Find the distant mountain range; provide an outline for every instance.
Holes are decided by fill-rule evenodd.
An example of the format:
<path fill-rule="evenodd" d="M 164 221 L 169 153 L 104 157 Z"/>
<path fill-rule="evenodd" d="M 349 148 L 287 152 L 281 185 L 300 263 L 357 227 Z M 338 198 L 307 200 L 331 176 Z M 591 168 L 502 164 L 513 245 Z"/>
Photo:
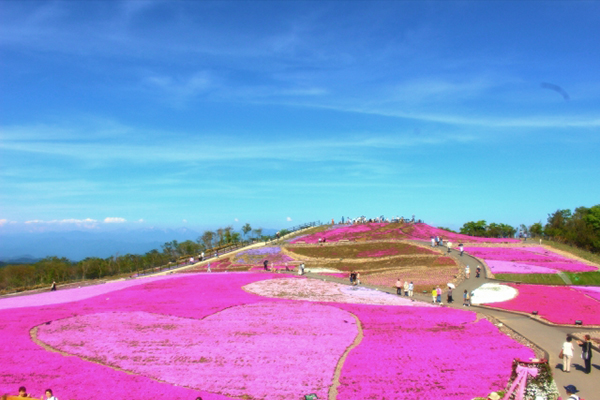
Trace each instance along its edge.
<path fill-rule="evenodd" d="M 118 230 L 106 232 L 72 231 L 36 233 L 0 233 L 0 261 L 6 263 L 26 263 L 49 256 L 65 257 L 73 261 L 78 261 L 87 257 L 97 257 L 106 258 L 118 254 L 143 254 L 153 249 L 162 250 L 161 245 L 172 240 L 182 241 L 189 240 L 195 241 L 203 233 L 185 228 L 177 229 L 158 229 Z M 273 234 L 278 230 L 272 229 L 264 229 L 263 234 L 269 235 Z"/>

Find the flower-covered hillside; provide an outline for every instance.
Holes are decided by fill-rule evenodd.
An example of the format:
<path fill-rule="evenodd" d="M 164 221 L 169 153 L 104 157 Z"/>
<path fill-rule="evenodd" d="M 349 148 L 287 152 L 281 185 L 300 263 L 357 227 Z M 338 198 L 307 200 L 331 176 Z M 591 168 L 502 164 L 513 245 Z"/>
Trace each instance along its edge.
<path fill-rule="evenodd" d="M 20 385 L 25 385 L 30 393 L 38 396 L 50 386 L 60 398 L 163 398 L 185 400 L 201 396 L 205 400 L 246 399 L 297 399 L 308 393 L 316 393 L 319 398 L 353 399 L 422 397 L 461 400 L 503 388 L 510 377 L 512 359 L 534 357 L 532 351 L 509 338 L 484 319 L 477 321 L 473 312 L 423 306 L 412 302 L 410 306 L 380 304 L 400 304 L 398 297 L 366 290 L 335 286 L 325 289 L 326 282 L 317 281 L 319 288 L 302 286 L 306 279 L 286 277 L 287 287 L 298 281 L 299 291 L 284 290 L 286 298 L 277 296 L 277 285 L 262 289 L 262 295 L 243 289 L 267 280 L 279 279 L 277 274 L 223 273 L 176 275 L 153 280 L 141 279 L 133 286 L 104 292 L 94 297 L 80 296 L 81 300 L 54 304 L 44 297 L 38 297 L 38 306 L 0 309 L 1 342 L 0 393 L 13 392 Z M 448 348 L 460 348 L 461 362 L 457 368 L 456 357 Z M 406 364 L 397 360 L 410 360 L 410 369 Z"/>
<path fill-rule="evenodd" d="M 303 236 L 292 240 L 291 243 L 318 243 L 320 238 L 326 242 L 336 242 L 344 240 L 353 241 L 390 240 L 425 240 L 429 241 L 431 237 L 437 236 L 456 243 L 518 243 L 519 239 L 505 239 L 476 237 L 450 232 L 421 223 L 367 223 L 361 224 L 334 226 L 328 230 L 309 235 Z"/>

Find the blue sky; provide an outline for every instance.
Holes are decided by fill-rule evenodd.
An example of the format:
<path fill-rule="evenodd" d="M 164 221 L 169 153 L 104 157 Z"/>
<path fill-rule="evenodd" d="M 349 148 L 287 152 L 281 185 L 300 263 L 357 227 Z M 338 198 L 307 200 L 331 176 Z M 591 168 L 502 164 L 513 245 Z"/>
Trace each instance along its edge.
<path fill-rule="evenodd" d="M 517 224 L 543 221 L 555 209 L 597 205 L 600 199 L 600 46 L 600 2 L 552 1 L 408 2 L 164 1 L 96 2 L 0 1 L 0 230 L 104 229 L 109 226 L 147 226 L 205 228 L 244 224 L 273 228 L 344 216 L 413 215 L 435 225 L 458 227 L 470 219 Z"/>

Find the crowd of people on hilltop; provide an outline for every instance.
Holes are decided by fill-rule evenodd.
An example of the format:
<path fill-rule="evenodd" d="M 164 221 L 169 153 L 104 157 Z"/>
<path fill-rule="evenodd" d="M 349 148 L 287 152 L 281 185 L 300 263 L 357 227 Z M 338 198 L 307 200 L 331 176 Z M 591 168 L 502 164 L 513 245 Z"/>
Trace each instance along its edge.
<path fill-rule="evenodd" d="M 383 214 L 381 216 L 373 218 L 368 218 L 365 216 L 361 216 L 356 218 L 346 217 L 342 217 L 340 223 L 349 225 L 354 224 L 377 223 L 423 223 L 423 221 L 415 219 L 415 215 L 412 215 L 412 218 L 406 218 L 402 216 L 398 216 L 390 218 L 386 218 Z M 333 219 L 332 218 L 332 223 L 335 223 Z"/>

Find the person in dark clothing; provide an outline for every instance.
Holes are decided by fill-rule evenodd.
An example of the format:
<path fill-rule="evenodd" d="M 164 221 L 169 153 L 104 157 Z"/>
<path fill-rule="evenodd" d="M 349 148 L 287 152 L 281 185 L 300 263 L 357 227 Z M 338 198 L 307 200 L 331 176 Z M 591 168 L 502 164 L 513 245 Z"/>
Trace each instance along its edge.
<path fill-rule="evenodd" d="M 585 367 L 585 373 L 590 375 L 591 371 L 592 348 L 592 344 L 590 335 L 585 335 L 585 341 L 578 341 L 579 346 L 582 348 L 582 357 L 584 361 Z"/>
<path fill-rule="evenodd" d="M 264 270 L 267 271 L 268 271 L 268 262 L 269 262 L 268 260 L 264 260 L 263 264 L 264 266 Z"/>

